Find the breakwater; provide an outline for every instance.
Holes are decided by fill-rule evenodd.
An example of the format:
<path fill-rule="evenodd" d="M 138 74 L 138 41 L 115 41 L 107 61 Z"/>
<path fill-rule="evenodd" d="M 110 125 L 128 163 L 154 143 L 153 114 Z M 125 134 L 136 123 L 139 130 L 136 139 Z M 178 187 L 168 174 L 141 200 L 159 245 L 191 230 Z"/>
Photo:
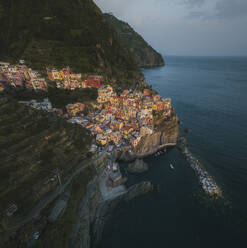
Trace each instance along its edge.
<path fill-rule="evenodd" d="M 215 181 L 208 173 L 205 169 L 203 165 L 195 158 L 189 150 L 186 145 L 186 141 L 184 137 L 182 139 L 181 137 L 178 143 L 178 146 L 180 150 L 185 157 L 188 162 L 193 170 L 194 170 L 197 176 L 198 176 L 199 182 L 205 192 L 206 193 L 211 196 L 213 196 L 217 198 L 220 197 L 222 197 L 222 191 Z"/>

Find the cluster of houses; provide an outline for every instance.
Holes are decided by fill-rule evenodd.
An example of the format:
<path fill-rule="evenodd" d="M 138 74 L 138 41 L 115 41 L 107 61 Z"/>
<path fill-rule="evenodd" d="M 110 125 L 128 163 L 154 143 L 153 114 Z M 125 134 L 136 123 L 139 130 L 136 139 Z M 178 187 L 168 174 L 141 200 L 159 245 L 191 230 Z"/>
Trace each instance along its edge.
<path fill-rule="evenodd" d="M 24 60 L 20 60 L 20 63 L 16 65 L 12 65 L 6 62 L 0 62 L 0 92 L 10 86 L 17 88 L 18 87 L 24 87 L 38 91 L 47 91 L 48 88 L 46 79 L 40 76 L 39 72 L 27 67 Z M 56 68 L 50 68 L 46 67 L 47 76 L 48 80 L 56 83 L 56 87 L 60 89 L 66 89 L 73 90 L 77 88 L 85 88 L 89 87 L 100 88 L 103 81 L 104 83 L 104 77 L 100 75 L 91 75 L 83 77 L 81 73 L 71 73 L 69 66 L 58 71 Z"/>
<path fill-rule="evenodd" d="M 115 93 L 113 88 L 109 85 L 98 87 L 98 97 L 96 102 L 93 102 L 89 112 L 85 113 L 85 104 L 81 103 L 76 103 L 65 105 L 65 113 L 60 109 L 53 108 L 51 102 L 46 98 L 41 103 L 35 100 L 19 102 L 33 108 L 50 112 L 54 112 L 63 117 L 70 123 L 77 124 L 85 128 L 90 131 L 91 135 L 94 135 L 96 143 L 92 145 L 91 150 L 94 153 L 98 151 L 102 152 L 105 150 L 111 154 L 115 149 L 124 146 L 130 149 L 135 148 L 141 140 L 142 136 L 153 133 L 154 129 L 154 114 L 157 113 L 168 119 L 171 117 L 172 111 L 171 100 L 168 98 L 163 98 L 159 95 L 148 89 L 146 89 L 142 92 L 125 90 L 119 95 Z M 123 178 L 116 163 L 108 163 L 106 170 L 106 180 L 103 184 L 110 188 L 118 186 L 125 182 L 126 178 Z"/>
<path fill-rule="evenodd" d="M 162 114 L 164 118 L 170 118 L 172 110 L 171 104 L 171 100 L 167 98 L 161 98 L 160 95 L 152 95 L 152 91 L 147 89 L 142 92 L 136 91 L 132 92 L 128 90 L 124 90 L 120 96 L 116 94 L 111 86 L 107 85 L 108 86 L 103 86 L 98 89 L 98 94 L 97 103 L 93 106 L 95 110 L 90 112 L 86 117 L 79 111 L 75 114 L 70 114 L 71 117 L 70 122 L 79 124 L 87 129 L 96 137 L 97 145 L 104 146 L 108 144 L 119 147 L 123 145 L 130 145 L 134 147 L 138 144 L 142 136 L 153 133 L 153 113 L 158 112 Z"/>
<path fill-rule="evenodd" d="M 165 118 L 170 118 L 172 109 L 171 104 L 171 100 L 167 98 L 162 98 L 158 95 L 151 95 L 151 90 L 144 90 L 144 93 L 137 91 L 131 92 L 128 90 L 124 90 L 121 95 L 117 95 L 111 86 L 107 85 L 98 89 L 98 95 L 97 102 L 93 104 L 93 111 L 89 112 L 86 116 L 83 113 L 86 104 L 80 103 L 69 104 L 65 106 L 66 113 L 61 109 L 53 108 L 51 103 L 48 98 L 44 99 L 41 103 L 35 100 L 27 101 L 20 101 L 20 103 L 24 104 L 36 109 L 51 112 L 55 112 L 59 115 L 68 119 L 68 122 L 81 125 L 90 131 L 96 138 L 96 143 L 101 146 L 109 145 L 118 147 L 126 145 L 130 145 L 134 147 L 138 144 L 142 136 L 153 133 L 153 112 L 160 112 Z"/>
<path fill-rule="evenodd" d="M 66 110 L 68 114 L 68 116 L 76 116 L 80 113 L 85 109 L 85 104 L 81 103 L 76 103 L 74 104 L 70 104 L 66 105 Z"/>
<path fill-rule="evenodd" d="M 47 91 L 47 83 L 44 77 L 43 79 L 38 72 L 29 68 L 25 65 L 24 66 L 24 61 L 20 61 L 20 64 L 16 65 L 12 65 L 9 63 L 4 62 L 0 62 L 0 91 L 2 91 L 6 88 L 10 86 L 17 88 L 18 87 L 25 87 L 29 89 L 32 89 L 36 91 Z"/>
<path fill-rule="evenodd" d="M 48 79 L 51 81 L 55 81 L 56 83 L 56 87 L 59 88 L 73 90 L 77 88 L 85 88 L 90 87 L 99 88 L 101 87 L 101 83 L 104 81 L 104 77 L 99 75 L 91 75 L 87 77 L 84 74 L 84 78 L 81 73 L 76 74 L 71 72 L 69 67 L 64 68 L 60 70 L 58 70 L 55 68 L 46 68 Z"/>
<path fill-rule="evenodd" d="M 68 121 L 72 123 L 76 123 L 86 128 L 96 137 L 96 141 L 98 145 L 103 146 L 110 144 L 115 146 L 128 145 L 137 146 L 142 136 L 153 133 L 153 128 L 154 113 L 159 113 L 164 118 L 169 118 L 172 112 L 171 101 L 169 98 L 162 98 L 157 94 L 147 88 L 143 92 L 124 90 L 119 96 L 110 85 L 102 85 L 105 77 L 97 75 L 86 76 L 82 77 L 82 74 L 75 74 L 71 72 L 69 67 L 59 70 L 47 67 L 46 69 L 49 80 L 56 83 L 57 88 L 69 89 L 72 90 L 76 88 L 94 87 L 98 89 L 98 95 L 97 102 L 92 104 L 94 110 L 89 112 L 85 117 L 83 113 L 85 106 L 83 103 L 77 103 L 69 104 L 65 107 L 66 113 L 59 109 L 54 109 L 47 98 L 42 102 L 37 102 L 34 100 L 23 103 L 37 109 L 55 112 L 64 117 L 69 119 Z M 24 86 L 36 90 L 47 90 L 47 84 L 45 79 L 40 77 L 39 73 L 24 65 L 24 61 L 20 61 L 20 65 L 11 65 L 8 63 L 0 62 L 0 89 L 10 85 L 16 87 Z"/>
<path fill-rule="evenodd" d="M 41 110 L 49 112 L 54 112 L 58 114 L 59 116 L 63 116 L 63 110 L 61 109 L 53 108 L 51 103 L 48 98 L 46 98 L 41 102 L 37 102 L 36 100 L 24 101 L 19 101 L 19 103 L 20 103 L 33 108 L 39 110 Z"/>

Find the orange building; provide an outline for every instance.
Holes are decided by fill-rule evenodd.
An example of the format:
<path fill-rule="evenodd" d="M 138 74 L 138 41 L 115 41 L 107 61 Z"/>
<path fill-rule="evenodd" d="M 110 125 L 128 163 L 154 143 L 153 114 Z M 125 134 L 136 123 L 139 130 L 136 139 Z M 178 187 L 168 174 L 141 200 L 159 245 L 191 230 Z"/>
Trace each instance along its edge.
<path fill-rule="evenodd" d="M 144 89 L 144 93 L 143 91 L 144 95 L 149 96 L 151 93 L 152 92 L 148 89 Z"/>

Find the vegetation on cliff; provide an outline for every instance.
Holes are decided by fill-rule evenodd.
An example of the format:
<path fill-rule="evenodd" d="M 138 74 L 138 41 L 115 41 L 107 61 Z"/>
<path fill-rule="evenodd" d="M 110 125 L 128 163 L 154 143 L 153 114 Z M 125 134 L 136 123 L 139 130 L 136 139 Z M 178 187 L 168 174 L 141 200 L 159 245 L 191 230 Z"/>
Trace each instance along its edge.
<path fill-rule="evenodd" d="M 0 1 L 0 20 L 1 24 L 0 37 L 0 54 L 1 60 L 7 60 L 14 62 L 20 59 L 25 59 L 28 65 L 31 65 L 35 69 L 44 69 L 45 66 L 52 66 L 63 67 L 69 65 L 73 71 L 78 72 L 99 73 L 104 75 L 107 79 L 117 82 L 124 87 L 130 86 L 134 86 L 144 78 L 137 65 L 134 61 L 129 51 L 123 46 L 117 33 L 111 25 L 107 21 L 105 17 L 97 6 L 90 0 L 74 0 L 70 1 L 62 0 L 43 0 L 39 1 L 27 0 Z"/>
<path fill-rule="evenodd" d="M 40 248 L 46 247 L 47 248 L 55 248 L 53 247 L 65 248 L 70 247 L 72 238 L 74 236 L 74 232 L 75 226 L 79 216 L 80 212 L 81 205 L 85 196 L 87 192 L 87 187 L 90 181 L 94 178 L 95 174 L 94 167 L 89 167 L 80 174 L 73 180 L 69 188 L 71 192 L 71 197 L 68 203 L 68 205 L 65 211 L 56 222 L 56 223 L 48 225 L 46 227 L 42 234 L 42 236 L 35 245 L 35 247 Z"/>
<path fill-rule="evenodd" d="M 109 22 L 117 31 L 118 32 L 121 39 L 126 48 L 128 48 L 132 55 L 136 63 L 141 67 L 147 67 L 164 66 L 164 61 L 161 55 L 150 46 L 129 24 L 118 19 L 114 16 L 110 14 L 105 14 L 106 17 Z"/>
<path fill-rule="evenodd" d="M 62 183 L 64 183 L 74 170 L 80 166 L 90 155 L 88 148 L 91 142 L 92 137 L 88 133 L 86 129 L 68 123 L 54 114 L 35 110 L 20 104 L 15 100 L 10 97 L 2 96 L 0 98 L 0 186 L 0 201 L 1 203 L 0 210 L 2 214 L 0 221 L 0 231 L 8 231 L 21 221 L 23 217 L 30 213 L 34 206 L 49 193 L 57 188 L 59 184 L 57 174 L 58 170 Z M 6 216 L 5 211 L 12 204 L 16 204 L 19 210 L 11 217 Z"/>
<path fill-rule="evenodd" d="M 60 89 L 53 87 L 49 87 L 47 92 L 41 91 L 37 91 L 22 89 L 18 89 L 18 90 L 11 88 L 7 90 L 8 94 L 19 101 L 29 101 L 33 99 L 37 100 L 38 101 L 43 101 L 44 98 L 48 98 L 51 102 L 53 107 L 65 109 L 65 105 L 72 103 L 80 102 L 84 103 L 91 102 L 97 101 L 96 100 L 98 96 L 98 92 L 96 88 L 80 88 L 73 90 Z"/>

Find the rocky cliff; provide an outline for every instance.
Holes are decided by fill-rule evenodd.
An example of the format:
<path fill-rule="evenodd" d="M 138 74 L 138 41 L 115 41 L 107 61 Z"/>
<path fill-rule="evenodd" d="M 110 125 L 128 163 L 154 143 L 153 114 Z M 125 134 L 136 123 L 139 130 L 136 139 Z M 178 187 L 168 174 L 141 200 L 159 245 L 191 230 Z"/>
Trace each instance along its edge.
<path fill-rule="evenodd" d="M 57 192 L 58 183 L 49 169 L 59 167 L 62 183 L 66 183 L 69 176 L 79 166 L 86 162 L 79 160 L 82 150 L 78 151 L 77 146 L 81 147 L 81 143 L 77 144 L 76 138 L 84 139 L 80 135 L 81 130 L 68 124 L 63 127 L 64 121 L 49 119 L 46 115 L 33 110 L 26 113 L 26 108 L 6 99 L 2 103 L 1 109 L 2 118 L 1 123 L 3 127 L 1 131 L 4 139 L 0 145 L 9 147 L 11 152 L 20 153 L 19 157 L 10 157 L 8 153 L 3 157 L 5 165 L 2 169 L 2 184 L 6 189 L 2 187 L 1 198 L 6 205 L 1 206 L 3 214 L 8 207 L 8 203 L 15 202 L 20 210 L 10 218 L 3 216 L 0 228 L 0 245 L 7 248 L 20 247 L 26 247 L 35 242 L 35 247 L 39 248 L 48 247 L 61 247 L 89 248 L 94 246 L 101 238 L 105 224 L 111 215 L 112 210 L 122 201 L 128 201 L 139 195 L 144 194 L 152 190 L 152 183 L 146 182 L 136 185 L 112 198 L 104 200 L 99 189 L 99 171 L 104 170 L 105 156 L 93 160 L 94 166 L 99 168 L 95 171 L 93 166 L 87 167 L 73 178 L 72 182 L 67 186 L 71 193 L 66 208 L 58 219 L 52 224 L 47 222 L 47 218 L 53 210 L 55 202 L 51 202 L 40 210 L 35 219 L 32 215 L 32 210 L 40 202 Z M 167 146 L 172 146 L 176 144 L 178 135 L 178 118 L 174 111 L 169 119 L 163 119 L 155 116 L 153 134 L 145 135 L 135 149 L 130 153 L 128 148 L 119 152 L 118 159 L 129 160 L 147 156 Z M 26 219 L 27 215 L 30 221 L 23 223 L 17 233 L 12 231 L 21 218 Z M 14 128 L 8 123 L 19 123 L 18 135 L 13 132 Z M 40 156 L 33 156 L 33 146 L 36 153 L 40 151 Z M 56 188 L 49 188 L 44 193 L 45 187 L 50 184 Z M 9 168 L 15 168 L 15 174 Z M 37 232 L 40 237 L 35 239 Z M 12 173 L 10 178 L 6 173 Z M 14 235 L 12 239 L 7 235 Z M 26 126 L 27 121 L 31 126 Z M 20 155 L 26 160 L 20 159 Z M 30 165 L 27 161 L 33 161 Z M 4 138 L 3 134 L 9 136 Z M 64 131 L 59 133 L 60 129 Z M 57 156 L 62 158 L 58 160 Z"/>
<path fill-rule="evenodd" d="M 116 155 L 120 160 L 129 161 L 133 160 L 137 158 L 143 158 L 149 155 L 151 155 L 162 149 L 166 147 L 174 146 L 176 145 L 179 134 L 179 129 L 178 118 L 174 110 L 171 117 L 171 118 L 167 120 L 162 120 L 156 121 L 156 126 L 154 132 L 151 134 L 143 136 L 138 144 L 133 151 L 132 151 L 127 148 L 123 149 Z"/>
<path fill-rule="evenodd" d="M 109 22 L 117 31 L 124 45 L 131 53 L 134 60 L 140 67 L 145 68 L 151 67 L 164 66 L 164 61 L 161 55 L 150 46 L 129 24 L 118 19 L 114 16 L 110 14 L 105 14 L 106 17 Z"/>
<path fill-rule="evenodd" d="M 104 227 L 107 221 L 111 216 L 113 210 L 118 206 L 120 202 L 125 201 L 125 202 L 129 201 L 138 196 L 151 192 L 154 188 L 150 182 L 143 182 L 129 188 L 127 193 L 123 194 L 111 199 L 104 201 L 102 199 L 100 192 L 97 187 L 87 199 L 80 211 L 78 218 L 78 227 L 77 231 L 74 235 L 73 243 L 71 243 L 71 247 L 87 248 L 91 248 L 96 246 L 101 239 L 103 233 Z"/>

